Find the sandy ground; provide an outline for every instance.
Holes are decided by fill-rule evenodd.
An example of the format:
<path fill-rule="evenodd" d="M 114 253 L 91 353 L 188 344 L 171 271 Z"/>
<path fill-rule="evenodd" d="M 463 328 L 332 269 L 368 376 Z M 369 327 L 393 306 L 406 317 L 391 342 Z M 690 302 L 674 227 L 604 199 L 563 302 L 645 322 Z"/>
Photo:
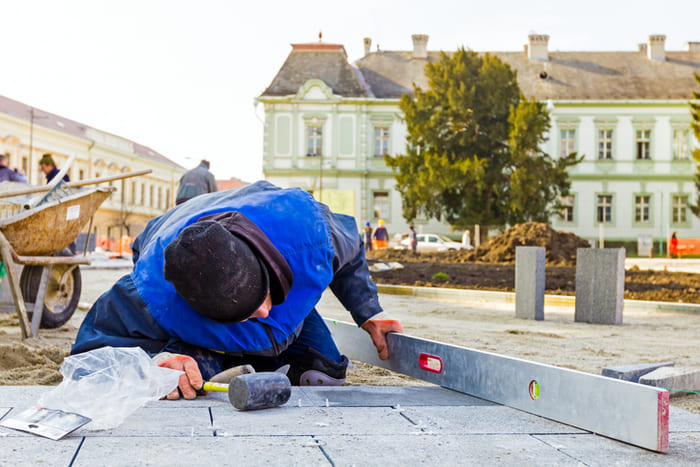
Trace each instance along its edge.
<path fill-rule="evenodd" d="M 597 374 L 606 366 L 667 361 L 674 361 L 677 367 L 700 368 L 700 314 L 662 311 L 624 311 L 624 325 L 615 326 L 574 323 L 574 308 L 546 308 L 544 322 L 515 319 L 513 305 L 480 302 L 466 303 L 453 300 L 441 300 L 389 295 L 382 295 L 380 299 L 385 309 L 394 317 L 401 320 L 407 334 Z M 22 342 L 16 316 L 12 314 L 0 314 L 0 385 L 43 384 L 57 384 L 60 380 L 59 368 L 63 355 L 67 354 L 85 312 L 79 310 L 69 323 L 56 330 L 41 330 L 39 338 Z M 91 303 L 128 270 L 84 270 L 81 303 Z M 356 368 L 350 371 L 348 381 L 352 384 L 392 385 L 397 384 L 420 384 L 414 380 L 356 362 Z M 325 293 L 319 308 L 324 316 L 351 322 L 350 316 L 330 293 Z M 671 398 L 671 404 L 700 414 L 700 395 L 694 394 Z"/>

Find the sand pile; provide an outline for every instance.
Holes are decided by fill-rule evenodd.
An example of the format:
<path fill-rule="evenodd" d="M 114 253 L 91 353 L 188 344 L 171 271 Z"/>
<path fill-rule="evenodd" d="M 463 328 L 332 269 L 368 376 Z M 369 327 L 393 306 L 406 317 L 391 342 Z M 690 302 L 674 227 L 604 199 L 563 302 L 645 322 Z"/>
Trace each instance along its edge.
<path fill-rule="evenodd" d="M 0 318 L 0 385 L 24 385 L 28 384 L 51 385 L 59 383 L 62 379 L 59 369 L 70 347 L 56 345 L 41 337 L 19 342 L 19 321 L 14 313 L 1 313 Z"/>

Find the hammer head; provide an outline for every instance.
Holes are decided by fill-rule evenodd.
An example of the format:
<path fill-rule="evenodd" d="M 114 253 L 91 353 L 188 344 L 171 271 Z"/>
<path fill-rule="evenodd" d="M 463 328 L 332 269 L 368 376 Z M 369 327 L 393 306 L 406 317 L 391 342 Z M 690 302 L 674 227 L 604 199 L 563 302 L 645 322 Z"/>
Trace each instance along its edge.
<path fill-rule="evenodd" d="M 243 374 L 232 378 L 229 384 L 228 396 L 231 403 L 236 409 L 243 410 L 256 410 L 277 407 L 287 402 L 291 395 L 291 383 L 286 375 L 278 372 L 261 372 L 257 373 Z"/>

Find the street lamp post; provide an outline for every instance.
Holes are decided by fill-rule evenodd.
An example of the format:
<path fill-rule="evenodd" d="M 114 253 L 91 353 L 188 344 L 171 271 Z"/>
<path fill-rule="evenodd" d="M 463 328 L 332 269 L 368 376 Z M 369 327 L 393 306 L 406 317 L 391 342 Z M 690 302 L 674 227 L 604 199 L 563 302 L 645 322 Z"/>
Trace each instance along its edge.
<path fill-rule="evenodd" d="M 31 176 L 33 164 L 32 158 L 33 154 L 33 122 L 35 118 L 34 107 L 27 108 L 30 114 L 30 137 L 29 146 L 28 169 L 28 173 L 24 175 L 26 175 L 31 184 Z M 49 118 L 48 114 L 41 117 L 42 118 Z"/>

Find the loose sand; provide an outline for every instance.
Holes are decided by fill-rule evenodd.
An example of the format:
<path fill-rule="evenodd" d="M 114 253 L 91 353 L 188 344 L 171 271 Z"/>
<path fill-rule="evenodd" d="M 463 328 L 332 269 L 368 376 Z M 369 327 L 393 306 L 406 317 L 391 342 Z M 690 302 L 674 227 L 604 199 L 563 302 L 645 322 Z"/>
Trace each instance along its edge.
<path fill-rule="evenodd" d="M 573 322 L 573 309 L 549 308 L 545 309 L 545 321 L 538 322 L 514 318 L 513 306 L 483 302 L 471 303 L 389 295 L 382 295 L 380 299 L 385 309 L 402 322 L 406 333 L 421 337 L 597 374 L 604 366 L 670 361 L 681 367 L 700 368 L 700 314 L 659 311 L 625 311 L 623 326 L 593 325 Z M 0 385 L 58 384 L 60 361 L 68 352 L 85 312 L 79 310 L 67 325 L 53 330 L 41 330 L 38 339 L 22 341 L 17 319 L 14 314 L 0 314 Z M 381 385 L 421 384 L 414 380 L 356 362 L 356 368 L 350 371 L 349 383 Z M 83 270 L 83 291 L 81 302 L 91 303 L 127 270 Z M 351 322 L 349 315 L 330 293 L 325 293 L 319 308 L 324 316 Z M 700 394 L 672 398 L 671 404 L 700 414 Z"/>

